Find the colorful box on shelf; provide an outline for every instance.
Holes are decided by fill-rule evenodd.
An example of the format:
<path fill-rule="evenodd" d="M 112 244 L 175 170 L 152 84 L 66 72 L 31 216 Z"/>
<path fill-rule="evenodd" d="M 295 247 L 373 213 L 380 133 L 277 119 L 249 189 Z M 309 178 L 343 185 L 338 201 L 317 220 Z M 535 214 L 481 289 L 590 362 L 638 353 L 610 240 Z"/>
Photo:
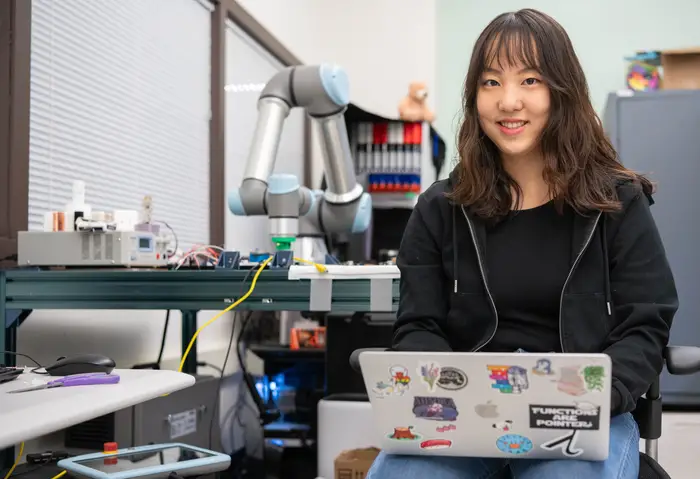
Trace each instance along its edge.
<path fill-rule="evenodd" d="M 370 193 L 379 193 L 383 192 L 392 193 L 420 193 L 421 189 L 421 179 L 420 175 L 414 174 L 369 174 L 367 182 L 368 184 L 367 188 Z"/>

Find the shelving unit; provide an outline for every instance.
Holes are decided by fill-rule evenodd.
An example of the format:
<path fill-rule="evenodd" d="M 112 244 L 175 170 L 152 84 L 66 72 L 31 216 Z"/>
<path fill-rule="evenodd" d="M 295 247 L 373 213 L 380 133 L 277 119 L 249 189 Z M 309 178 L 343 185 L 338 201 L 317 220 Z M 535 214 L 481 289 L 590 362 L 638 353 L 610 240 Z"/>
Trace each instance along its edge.
<path fill-rule="evenodd" d="M 428 122 L 405 122 L 396 118 L 385 118 L 350 103 L 345 114 L 351 150 L 354 158 L 357 180 L 372 197 L 373 219 L 369 230 L 348 240 L 347 257 L 358 262 L 376 261 L 395 252 L 398 248 L 406 224 L 420 194 L 438 179 L 445 162 L 445 142 Z"/>
<path fill-rule="evenodd" d="M 397 119 L 387 118 L 376 115 L 351 104 L 346 112 L 346 122 L 358 180 L 372 196 L 374 209 L 413 208 L 419 194 L 432 184 L 437 178 L 444 162 L 445 142 L 428 122 L 407 122 Z"/>

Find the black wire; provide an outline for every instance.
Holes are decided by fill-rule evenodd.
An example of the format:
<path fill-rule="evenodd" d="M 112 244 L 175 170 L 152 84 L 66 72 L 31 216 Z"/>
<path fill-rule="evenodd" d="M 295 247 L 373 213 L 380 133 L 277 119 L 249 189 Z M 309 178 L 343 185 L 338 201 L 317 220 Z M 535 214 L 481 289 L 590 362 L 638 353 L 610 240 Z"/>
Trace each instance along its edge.
<path fill-rule="evenodd" d="M 163 224 L 168 229 L 169 229 L 172 234 L 175 241 L 175 247 L 173 253 L 170 257 L 174 256 L 176 254 L 179 247 L 179 242 L 178 237 L 175 231 L 167 222 L 160 220 L 155 220 L 154 222 Z"/>
<path fill-rule="evenodd" d="M 247 369 L 241 353 L 241 347 L 243 340 L 244 335 L 248 324 L 252 316 L 252 312 L 249 313 L 244 320 L 237 340 L 236 351 L 240 369 L 243 376 L 247 375 Z"/>
<path fill-rule="evenodd" d="M 248 384 L 245 379 L 248 373 L 246 365 L 241 353 L 241 346 L 249 323 L 252 317 L 252 312 L 249 312 L 248 316 L 245 318 L 239 334 L 236 350 L 243 380 L 241 386 L 246 388 Z M 245 441 L 247 426 L 242 420 L 240 412 L 245 406 L 251 411 L 254 418 L 259 414 L 259 411 L 249 404 L 245 395 L 239 394 L 237 407 L 236 408 L 237 410 L 234 416 L 244 432 L 243 436 Z M 264 444 L 264 428 L 261 424 L 261 439 L 255 448 L 250 448 L 252 457 Z M 247 388 L 250 395 L 257 394 L 257 391 L 251 391 Z"/>
<path fill-rule="evenodd" d="M 33 468 L 31 468 L 27 467 L 26 469 L 19 472 L 15 471 L 13 471 L 12 478 L 22 475 L 35 472 L 40 469 L 44 467 L 46 465 L 51 463 L 47 463 L 49 462 L 37 465 Z"/>
<path fill-rule="evenodd" d="M 38 366 L 34 369 L 40 369 L 44 367 L 37 361 L 28 355 L 20 353 L 9 351 L 4 351 L 0 350 L 0 354 L 6 354 L 23 357 L 28 359 Z"/>
<path fill-rule="evenodd" d="M 224 369 L 220 367 L 210 363 L 202 361 L 197 362 L 197 366 L 202 367 L 207 367 L 211 368 L 215 370 L 219 373 L 222 374 Z"/>
<path fill-rule="evenodd" d="M 163 358 L 167 335 L 169 325 L 170 315 L 171 310 L 167 310 L 163 329 L 160 348 L 157 359 L 156 363 L 157 369 L 160 369 L 161 363 Z"/>
<path fill-rule="evenodd" d="M 264 426 L 261 425 L 260 430 L 261 435 L 260 439 L 254 448 L 249 449 L 251 450 L 250 456 L 255 456 L 255 453 L 262 449 L 264 447 L 264 443 L 265 435 Z M 248 408 L 254 418 L 260 413 L 252 406 L 247 401 L 243 400 L 239 409 L 239 413 L 241 408 Z M 247 431 L 247 425 L 242 421 L 240 413 L 237 416 L 237 423 L 244 429 L 242 430 Z M 245 438 L 245 432 L 244 433 L 244 440 Z"/>
<path fill-rule="evenodd" d="M 235 312 L 229 344 L 227 350 L 221 370 L 219 381 L 215 398 L 212 416 L 210 422 L 208 439 L 209 445 L 209 449 L 211 449 L 212 443 L 212 433 L 214 421 L 217 416 L 219 401 L 220 403 L 220 393 L 227 363 L 235 334 L 235 329 L 238 312 Z M 238 298 L 243 297 L 245 284 L 250 277 L 252 273 L 260 265 L 256 265 L 248 270 L 241 283 Z M 239 334 L 239 340 L 237 343 L 237 351 L 240 343 L 241 331 Z M 246 318 L 246 321 L 250 316 L 250 311 L 249 314 Z M 236 355 L 240 358 L 240 354 Z"/>
<path fill-rule="evenodd" d="M 220 376 L 215 397 L 212 415 L 210 421 L 208 437 L 209 447 L 210 451 L 212 448 L 212 436 L 214 421 L 218 419 L 218 408 L 220 401 L 220 394 L 225 372 L 226 366 L 230 355 L 230 351 L 234 341 L 236 325 L 238 316 L 238 312 L 234 312 L 234 316 L 231 333 L 226 354 L 220 372 Z"/>
<path fill-rule="evenodd" d="M 241 408 L 241 398 L 245 389 L 240 386 L 237 391 L 237 396 L 236 400 L 234 404 L 230 409 L 229 419 L 230 421 L 230 430 L 229 437 L 231 441 L 231 454 L 236 454 L 237 451 L 235 446 L 236 442 L 236 429 L 234 426 L 237 421 L 240 425 L 239 415 Z M 245 436 L 244 441 L 245 443 Z"/>

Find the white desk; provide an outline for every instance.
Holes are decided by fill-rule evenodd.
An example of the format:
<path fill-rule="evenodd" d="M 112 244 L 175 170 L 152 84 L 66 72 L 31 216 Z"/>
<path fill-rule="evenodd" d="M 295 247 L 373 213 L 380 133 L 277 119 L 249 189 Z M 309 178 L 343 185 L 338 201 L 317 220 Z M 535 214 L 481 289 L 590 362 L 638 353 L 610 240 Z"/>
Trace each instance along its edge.
<path fill-rule="evenodd" d="M 179 390 L 192 386 L 195 382 L 194 377 L 186 374 L 163 370 L 123 370 L 115 369 L 114 373 L 119 374 L 121 379 L 119 384 L 63 387 L 12 394 L 7 393 L 12 390 L 20 389 L 52 380 L 56 377 L 27 373 L 22 374 L 19 378 L 0 385 L 0 449 L 16 445 L 21 442 L 60 430 L 85 421 Z"/>

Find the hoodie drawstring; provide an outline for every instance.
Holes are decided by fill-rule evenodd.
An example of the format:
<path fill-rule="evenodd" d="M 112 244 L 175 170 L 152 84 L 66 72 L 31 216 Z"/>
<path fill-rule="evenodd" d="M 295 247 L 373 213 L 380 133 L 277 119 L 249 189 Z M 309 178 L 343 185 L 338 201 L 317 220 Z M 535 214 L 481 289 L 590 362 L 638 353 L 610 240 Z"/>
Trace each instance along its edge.
<path fill-rule="evenodd" d="M 608 251 L 606 227 L 606 219 L 607 215 L 603 214 L 601 228 L 604 263 L 605 298 L 607 311 L 608 316 L 612 316 L 612 300 L 611 296 L 610 273 L 610 268 Z"/>
<path fill-rule="evenodd" d="M 604 265 L 604 290 L 606 306 L 606 311 L 608 316 L 612 316 L 612 300 L 610 278 L 610 267 L 608 251 L 606 220 L 607 216 L 603 213 L 602 218 L 601 230 Z M 458 293 L 458 269 L 459 265 L 458 254 L 457 231 L 457 224 L 456 220 L 457 212 L 457 205 L 452 205 L 452 234 L 453 256 L 453 264 L 454 278 L 453 283 L 454 293 Z"/>
<path fill-rule="evenodd" d="M 454 293 L 458 293 L 458 251 L 457 236 L 456 215 L 457 205 L 453 205 L 452 210 L 452 236 L 453 252 L 454 286 Z"/>

